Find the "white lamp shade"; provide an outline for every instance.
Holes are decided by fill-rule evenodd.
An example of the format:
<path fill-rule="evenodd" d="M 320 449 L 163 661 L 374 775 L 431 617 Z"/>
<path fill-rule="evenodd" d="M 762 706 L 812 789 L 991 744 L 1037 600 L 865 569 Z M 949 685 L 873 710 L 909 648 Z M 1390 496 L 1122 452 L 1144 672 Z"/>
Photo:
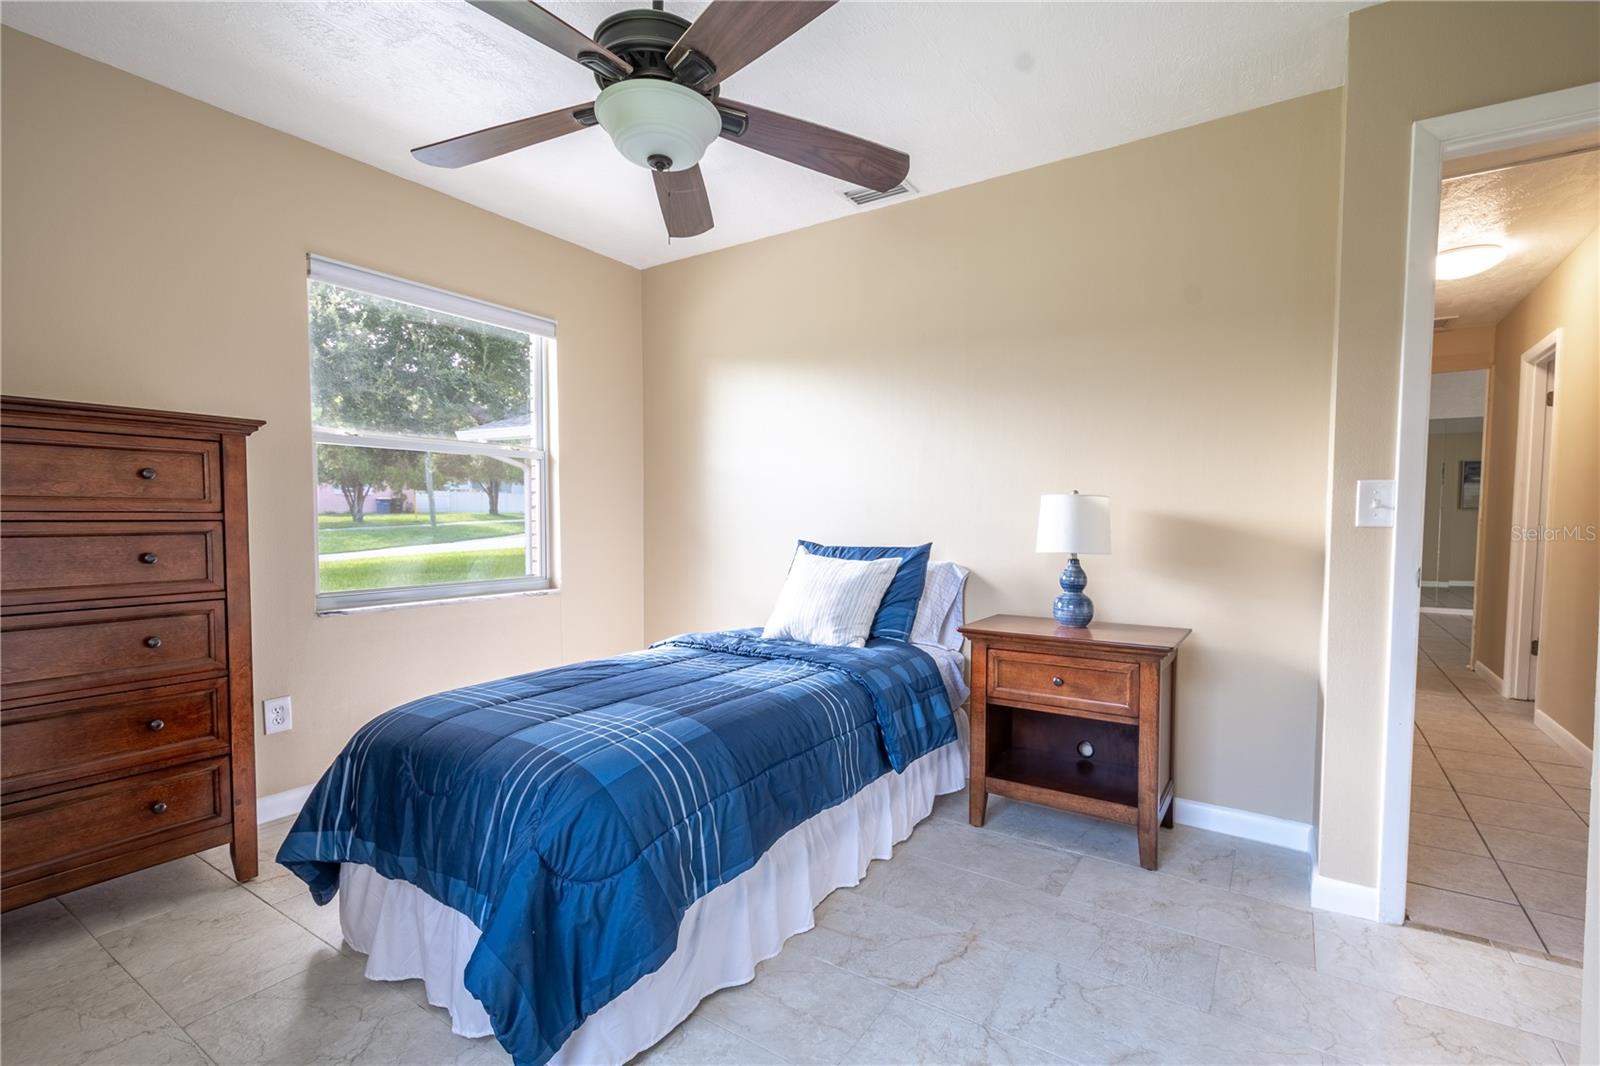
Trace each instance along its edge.
<path fill-rule="evenodd" d="M 1041 553 L 1110 554 L 1110 500 L 1108 496 L 1073 494 L 1046 494 L 1041 496 L 1037 532 L 1036 551 Z"/>
<path fill-rule="evenodd" d="M 697 165 L 708 146 L 721 132 L 721 117 L 715 106 L 703 95 L 672 82 L 659 79 L 636 79 L 613 84 L 601 92 L 594 105 L 597 121 L 610 135 L 617 149 L 629 160 L 645 168 L 656 169 L 652 159 L 671 161 L 667 169 L 678 171 Z"/>

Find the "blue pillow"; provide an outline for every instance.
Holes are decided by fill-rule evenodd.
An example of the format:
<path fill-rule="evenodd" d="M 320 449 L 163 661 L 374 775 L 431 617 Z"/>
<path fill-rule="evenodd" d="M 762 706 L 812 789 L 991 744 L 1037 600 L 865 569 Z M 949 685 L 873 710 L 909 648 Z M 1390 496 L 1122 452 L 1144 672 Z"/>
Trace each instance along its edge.
<path fill-rule="evenodd" d="M 850 560 L 874 560 L 898 556 L 902 561 L 874 617 L 869 637 L 908 642 L 923 589 L 931 550 L 931 542 L 912 547 L 829 546 L 803 540 L 798 543 L 811 555 Z"/>

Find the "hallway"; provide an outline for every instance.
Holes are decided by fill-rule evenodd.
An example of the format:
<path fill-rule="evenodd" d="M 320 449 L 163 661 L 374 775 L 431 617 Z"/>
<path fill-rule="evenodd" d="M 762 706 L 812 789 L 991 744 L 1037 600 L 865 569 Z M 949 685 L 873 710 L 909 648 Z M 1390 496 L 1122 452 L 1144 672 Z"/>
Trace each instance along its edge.
<path fill-rule="evenodd" d="M 1407 922 L 1462 933 L 1571 960 L 1582 959 L 1590 769 L 1535 726 L 1531 701 L 1506 700 L 1467 666 L 1472 620 L 1469 616 L 1421 615 L 1407 903 Z"/>

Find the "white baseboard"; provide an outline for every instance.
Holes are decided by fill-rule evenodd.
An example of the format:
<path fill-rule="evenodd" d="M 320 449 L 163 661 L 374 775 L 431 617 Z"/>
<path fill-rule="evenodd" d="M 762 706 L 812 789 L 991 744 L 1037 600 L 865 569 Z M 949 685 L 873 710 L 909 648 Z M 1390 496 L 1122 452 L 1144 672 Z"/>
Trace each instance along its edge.
<path fill-rule="evenodd" d="M 1221 833 L 1301 852 L 1309 852 L 1311 847 L 1311 826 L 1307 823 L 1293 821 L 1244 810 L 1177 798 L 1174 802 L 1174 821 L 1179 824 Z"/>
<path fill-rule="evenodd" d="M 1420 582 L 1420 587 L 1429 588 L 1456 588 L 1461 587 L 1470 588 L 1475 586 L 1475 581 L 1467 580 L 1428 581 L 1425 580 Z"/>
<path fill-rule="evenodd" d="M 298 815 L 314 786 L 308 785 L 265 796 L 259 796 L 257 800 L 257 822 L 263 823 Z"/>
<path fill-rule="evenodd" d="M 1471 617 L 1474 613 L 1473 609 L 1467 608 L 1444 607 L 1434 606 L 1422 606 L 1419 611 L 1425 615 L 1445 615 Z"/>
<path fill-rule="evenodd" d="M 1480 661 L 1473 663 L 1472 669 L 1474 673 L 1479 675 L 1504 694 L 1505 686 L 1502 678 Z"/>
<path fill-rule="evenodd" d="M 1593 758 L 1593 752 L 1587 745 L 1543 711 L 1536 708 L 1534 714 L 1535 724 L 1548 736 L 1571 755 L 1587 762 Z"/>
<path fill-rule="evenodd" d="M 1349 915 L 1372 921 L 1379 921 L 1379 894 L 1376 887 L 1357 884 L 1324 876 L 1314 869 L 1312 874 L 1310 901 L 1313 908 Z"/>

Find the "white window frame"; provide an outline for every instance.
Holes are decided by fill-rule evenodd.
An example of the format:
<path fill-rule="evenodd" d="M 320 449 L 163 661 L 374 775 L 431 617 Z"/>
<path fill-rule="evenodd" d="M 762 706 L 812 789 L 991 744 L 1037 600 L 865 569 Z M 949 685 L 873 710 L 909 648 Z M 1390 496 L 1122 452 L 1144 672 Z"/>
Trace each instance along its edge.
<path fill-rule="evenodd" d="M 549 319 L 310 254 L 308 258 L 308 279 L 458 317 L 525 332 L 533 337 L 530 372 L 533 392 L 531 445 L 506 443 L 487 439 L 437 438 L 313 426 L 313 500 L 320 483 L 315 458 L 317 445 L 344 446 L 483 456 L 502 460 L 523 470 L 525 509 L 537 506 L 537 515 L 525 514 L 527 568 L 537 556 L 540 569 L 523 577 L 325 593 L 314 585 L 317 614 L 334 613 L 367 607 L 403 605 L 478 596 L 553 589 L 550 531 L 551 515 L 547 412 L 548 366 L 554 350 L 555 322 Z M 313 505 L 313 548 L 319 559 L 316 582 L 320 582 L 320 530 Z"/>

